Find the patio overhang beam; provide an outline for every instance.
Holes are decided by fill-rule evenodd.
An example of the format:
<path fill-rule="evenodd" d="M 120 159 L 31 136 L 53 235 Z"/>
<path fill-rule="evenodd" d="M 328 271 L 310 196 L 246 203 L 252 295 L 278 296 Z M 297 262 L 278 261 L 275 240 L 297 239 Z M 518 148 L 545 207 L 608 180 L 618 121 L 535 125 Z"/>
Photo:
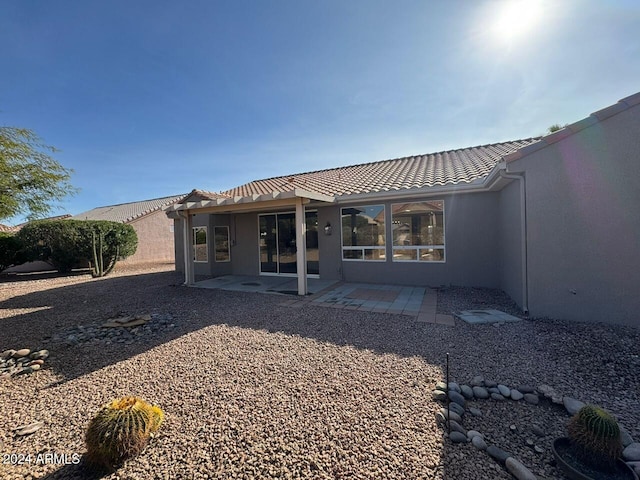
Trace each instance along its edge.
<path fill-rule="evenodd" d="M 255 194 L 247 196 L 225 197 L 173 204 L 165 209 L 166 214 L 171 218 L 180 218 L 174 213 L 181 211 L 188 210 L 192 213 L 218 213 L 223 212 L 227 213 L 249 211 L 261 211 L 275 208 L 295 206 L 300 198 L 305 204 L 311 201 L 322 203 L 333 203 L 336 201 L 334 197 L 301 189 L 294 189 L 294 190 L 282 192 L 273 192 L 259 195 Z"/>

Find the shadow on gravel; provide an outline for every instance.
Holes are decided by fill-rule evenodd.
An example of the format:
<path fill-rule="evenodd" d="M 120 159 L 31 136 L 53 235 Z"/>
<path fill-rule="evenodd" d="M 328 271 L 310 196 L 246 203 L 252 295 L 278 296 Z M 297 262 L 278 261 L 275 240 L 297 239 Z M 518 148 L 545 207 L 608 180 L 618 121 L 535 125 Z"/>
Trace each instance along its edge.
<path fill-rule="evenodd" d="M 101 279 L 87 278 L 86 282 L 18 295 L 0 302 L 0 310 L 41 309 L 0 319 L 0 330 L 4 333 L 0 349 L 47 348 L 52 352 L 45 366 L 65 377 L 58 384 L 81 376 L 139 354 L 189 333 L 213 325 L 224 325 L 297 335 L 339 345 L 349 345 L 382 353 L 392 353 L 404 356 L 421 356 L 431 363 L 443 366 L 446 352 L 455 348 L 455 329 L 439 325 L 414 323 L 409 317 L 340 310 L 312 306 L 299 309 L 278 305 L 287 297 L 280 295 L 270 295 L 184 287 L 179 284 L 181 277 L 174 272 L 160 272 L 131 276 L 109 277 Z M 76 344 L 53 340 L 56 335 L 64 335 L 78 326 L 99 325 L 123 313 L 130 315 L 149 313 L 169 317 L 174 327 L 164 326 L 157 331 L 133 339 L 131 344 L 114 343 L 110 344 L 81 342 Z M 438 351 L 426 348 L 421 340 L 425 336 L 441 336 Z"/>
<path fill-rule="evenodd" d="M 70 463 L 59 469 L 40 478 L 43 480 L 56 480 L 71 479 L 94 480 L 99 480 L 109 476 L 112 472 L 102 470 L 98 470 L 92 466 L 88 464 L 83 456 L 80 460 L 80 463 L 76 464 Z"/>

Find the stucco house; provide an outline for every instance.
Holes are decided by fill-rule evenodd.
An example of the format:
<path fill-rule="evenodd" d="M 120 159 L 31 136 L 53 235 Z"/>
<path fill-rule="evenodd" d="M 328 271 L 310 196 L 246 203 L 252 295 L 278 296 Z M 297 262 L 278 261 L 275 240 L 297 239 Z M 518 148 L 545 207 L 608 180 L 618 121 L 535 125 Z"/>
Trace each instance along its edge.
<path fill-rule="evenodd" d="M 135 254 L 122 261 L 123 264 L 161 263 L 171 263 L 175 261 L 174 250 L 174 222 L 165 215 L 162 209 L 174 204 L 186 196 L 184 194 L 128 203 L 99 207 L 76 215 L 70 218 L 77 220 L 106 220 L 129 224 L 134 228 L 138 237 L 138 246 Z"/>
<path fill-rule="evenodd" d="M 308 276 L 356 282 L 405 284 L 430 286 L 455 285 L 504 289 L 530 316 L 639 325 L 640 321 L 640 180 L 640 92 L 547 136 L 253 181 L 221 193 L 194 190 L 185 198 L 164 209 L 176 223 L 176 268 L 184 273 L 186 285 L 197 279 L 227 274 L 250 275 L 287 275 L 298 277 L 298 294 L 306 294 Z"/>

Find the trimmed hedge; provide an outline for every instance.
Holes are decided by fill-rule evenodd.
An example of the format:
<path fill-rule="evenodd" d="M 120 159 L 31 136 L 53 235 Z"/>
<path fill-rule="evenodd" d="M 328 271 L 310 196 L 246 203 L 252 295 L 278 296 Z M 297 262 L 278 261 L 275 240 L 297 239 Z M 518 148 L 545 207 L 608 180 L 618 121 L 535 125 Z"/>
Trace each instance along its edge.
<path fill-rule="evenodd" d="M 40 260 L 50 263 L 59 271 L 64 273 L 69 272 L 73 268 L 84 266 L 88 263 L 92 269 L 92 273 L 96 276 L 103 276 L 112 270 L 117 260 L 121 260 L 135 253 L 137 246 L 137 236 L 132 226 L 121 223 L 106 221 L 76 220 L 44 220 L 31 222 L 26 225 L 18 232 L 17 236 L 24 246 L 23 250 L 26 261 Z M 98 262 L 102 268 L 97 269 Z"/>
<path fill-rule="evenodd" d="M 0 232 L 0 272 L 9 267 L 23 262 L 21 259 L 22 244 L 19 238 L 15 234 L 7 232 Z"/>

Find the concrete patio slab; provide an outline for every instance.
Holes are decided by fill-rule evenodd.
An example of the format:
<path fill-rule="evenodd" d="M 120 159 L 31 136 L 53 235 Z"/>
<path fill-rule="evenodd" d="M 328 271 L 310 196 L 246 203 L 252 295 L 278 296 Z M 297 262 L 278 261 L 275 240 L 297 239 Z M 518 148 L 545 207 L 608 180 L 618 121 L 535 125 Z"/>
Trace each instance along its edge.
<path fill-rule="evenodd" d="M 466 310 L 456 314 L 456 316 L 467 323 L 476 324 L 480 324 L 504 322 L 515 322 L 523 320 L 519 318 L 498 310 L 490 309 L 484 310 Z"/>
<path fill-rule="evenodd" d="M 193 286 L 200 288 L 220 289 L 224 290 L 289 295 L 279 305 L 294 308 L 299 308 L 310 305 L 347 310 L 402 315 L 421 323 L 428 323 L 453 326 L 456 320 L 449 315 L 437 315 L 437 292 L 429 288 L 378 284 L 356 284 L 310 278 L 308 280 L 309 296 L 297 296 L 297 279 L 293 277 L 227 275 L 197 282 Z M 511 321 L 504 312 L 492 311 L 491 315 L 500 316 L 500 321 Z"/>

